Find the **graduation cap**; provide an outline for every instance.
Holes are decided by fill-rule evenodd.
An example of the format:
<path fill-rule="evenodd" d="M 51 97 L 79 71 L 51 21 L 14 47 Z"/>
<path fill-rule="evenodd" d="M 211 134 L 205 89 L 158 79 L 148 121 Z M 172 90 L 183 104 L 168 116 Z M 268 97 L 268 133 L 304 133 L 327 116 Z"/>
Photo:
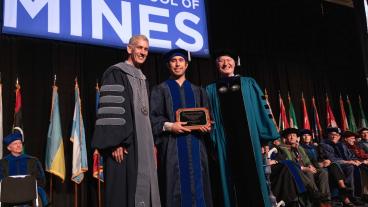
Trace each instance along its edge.
<path fill-rule="evenodd" d="M 300 129 L 299 132 L 299 136 L 301 136 L 307 134 L 311 136 L 313 135 L 312 131 L 308 129 Z"/>
<path fill-rule="evenodd" d="M 280 133 L 282 137 L 286 138 L 287 135 L 294 133 L 298 135 L 298 131 L 299 133 L 298 129 L 294 128 L 287 128 Z"/>
<path fill-rule="evenodd" d="M 355 138 L 359 136 L 358 134 L 348 130 L 346 132 L 345 130 L 342 134 L 343 137 L 346 138 L 351 137 L 355 137 Z"/>
<path fill-rule="evenodd" d="M 341 134 L 341 129 L 337 127 L 328 127 L 326 130 L 326 131 L 328 134 L 331 133 L 335 132 L 336 133 Z"/>
<path fill-rule="evenodd" d="M 163 58 L 165 63 L 169 62 L 173 57 L 178 56 L 183 57 L 186 61 L 187 62 L 188 62 L 190 57 L 189 58 L 190 54 L 188 51 L 187 51 L 183 49 L 179 48 L 177 49 L 173 49 L 164 54 L 164 57 Z"/>
<path fill-rule="evenodd" d="M 240 56 L 236 55 L 236 52 L 230 49 L 221 49 L 223 50 L 219 50 L 215 51 L 214 56 L 214 58 L 215 60 L 222 56 L 226 56 L 231 57 L 234 61 L 235 62 L 237 63 L 237 66 L 240 66 Z"/>
<path fill-rule="evenodd" d="M 361 128 L 357 131 L 360 135 L 363 131 L 368 131 L 368 128 L 367 127 L 363 127 Z"/>
<path fill-rule="evenodd" d="M 7 146 L 13 142 L 13 141 L 20 140 L 22 141 L 22 134 L 19 132 L 16 132 L 12 133 L 7 136 L 3 139 L 4 144 Z"/>

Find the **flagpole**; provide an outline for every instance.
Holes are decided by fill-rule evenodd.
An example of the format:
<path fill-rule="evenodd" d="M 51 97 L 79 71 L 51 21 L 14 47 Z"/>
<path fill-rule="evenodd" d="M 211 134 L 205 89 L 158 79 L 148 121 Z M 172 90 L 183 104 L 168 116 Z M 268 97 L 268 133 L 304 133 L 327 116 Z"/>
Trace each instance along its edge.
<path fill-rule="evenodd" d="M 50 175 L 50 190 L 49 188 L 50 194 L 49 192 L 50 196 L 50 204 L 52 202 L 53 188 L 53 176 L 51 172 Z"/>
<path fill-rule="evenodd" d="M 74 197 L 75 195 L 74 203 L 74 207 L 77 207 L 78 205 L 78 186 L 76 182 L 74 185 L 75 194 L 74 192 Z"/>
<path fill-rule="evenodd" d="M 100 170 L 99 168 L 100 164 L 98 164 L 97 168 L 98 176 L 97 174 L 98 184 L 98 207 L 102 207 L 101 202 L 102 204 L 101 193 L 101 179 Z M 97 92 L 99 90 L 99 86 L 98 79 L 96 79 L 96 88 Z M 98 151 L 96 149 L 96 151 L 98 154 L 98 163 L 100 163 L 100 155 Z M 96 105 L 98 104 L 96 101 Z M 96 109 L 96 111 L 97 114 L 97 111 Z M 97 106 L 95 107 L 97 108 Z M 189 54 L 189 51 L 188 52 Z M 98 116 L 96 115 L 98 114 L 95 115 Z"/>
<path fill-rule="evenodd" d="M 77 193 L 78 187 L 76 182 L 74 186 L 75 192 L 74 207 L 77 207 L 78 205 L 78 191 Z M 78 85 L 77 78 L 76 76 L 75 78 L 75 86 L 77 86 Z"/>
<path fill-rule="evenodd" d="M 98 206 L 101 207 L 101 187 L 100 172 L 99 173 L 100 169 L 98 169 L 98 203 L 99 201 Z"/>

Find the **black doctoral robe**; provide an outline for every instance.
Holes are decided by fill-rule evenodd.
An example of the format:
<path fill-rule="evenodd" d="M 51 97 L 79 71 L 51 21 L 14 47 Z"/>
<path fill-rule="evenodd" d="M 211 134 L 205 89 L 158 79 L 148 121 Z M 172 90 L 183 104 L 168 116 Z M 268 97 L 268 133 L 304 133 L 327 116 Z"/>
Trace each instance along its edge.
<path fill-rule="evenodd" d="M 100 100 L 99 108 L 106 106 L 113 107 L 123 107 L 125 112 L 120 115 L 118 113 L 110 115 L 98 114 L 94 134 L 92 141 L 92 148 L 98 149 L 103 156 L 104 160 L 105 192 L 105 205 L 110 207 L 114 206 L 129 207 L 135 206 L 135 193 L 137 178 L 137 143 L 135 131 L 133 104 L 131 97 L 133 97 L 133 93 L 126 73 L 123 72 L 118 68 L 112 65 L 104 74 L 102 78 L 102 86 L 111 86 L 109 91 L 101 91 L 100 97 L 102 98 L 108 96 L 118 96 L 123 97 L 124 101 L 121 103 L 113 103 L 109 102 L 101 103 L 101 98 Z M 112 156 L 112 151 L 120 146 L 126 148 L 129 153 L 124 156 L 124 160 L 120 163 L 116 162 Z M 106 118 L 115 118 L 123 118 L 126 122 L 122 125 L 106 124 L 97 124 L 97 121 Z"/>
<path fill-rule="evenodd" d="M 151 120 L 153 133 L 158 152 L 158 174 L 161 200 L 162 206 L 171 207 L 203 206 L 212 207 L 212 201 L 207 156 L 205 144 L 205 139 L 210 139 L 203 134 L 195 132 L 183 136 L 185 140 L 187 149 L 187 153 L 182 153 L 183 149 L 178 143 L 179 136 L 163 131 L 164 122 L 175 122 L 175 112 L 173 109 L 173 102 L 181 102 L 181 108 L 186 108 L 185 103 L 189 100 L 184 88 L 191 89 L 194 97 L 195 107 L 208 107 L 208 102 L 206 94 L 202 89 L 192 84 L 186 80 L 180 88 L 177 84 L 179 94 L 172 95 L 168 82 L 169 81 L 174 85 L 177 83 L 173 80 L 168 80 L 156 86 L 152 89 L 150 98 Z M 180 161 L 182 156 L 187 156 L 187 163 L 189 167 L 189 174 L 186 179 L 186 184 L 190 185 L 189 194 L 191 194 L 189 200 L 184 199 L 189 197 L 183 193 L 183 176 L 181 176 Z M 199 160 L 200 172 L 195 172 L 195 163 L 196 158 L 192 153 L 195 148 L 192 144 L 195 139 L 199 142 Z M 199 182 L 195 179 L 196 173 L 201 175 Z M 198 192 L 198 183 L 201 184 L 202 192 Z M 198 202 L 197 194 L 200 194 L 202 202 Z M 173 97 L 179 97 L 180 100 L 173 101 Z"/>

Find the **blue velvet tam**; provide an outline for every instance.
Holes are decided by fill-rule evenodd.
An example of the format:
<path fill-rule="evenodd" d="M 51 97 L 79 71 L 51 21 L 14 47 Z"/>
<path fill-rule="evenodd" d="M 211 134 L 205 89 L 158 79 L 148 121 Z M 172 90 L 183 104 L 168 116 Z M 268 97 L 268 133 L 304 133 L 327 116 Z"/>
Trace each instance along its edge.
<path fill-rule="evenodd" d="M 328 127 L 326 130 L 327 133 L 333 133 L 334 132 L 340 134 L 342 133 L 341 129 L 337 127 Z"/>
<path fill-rule="evenodd" d="M 177 48 L 179 49 L 175 49 L 171 50 L 164 55 L 164 59 L 165 63 L 168 63 L 173 57 L 178 56 L 183 57 L 186 61 L 187 63 L 188 61 L 188 51 L 187 51 L 183 49 Z"/>
<path fill-rule="evenodd" d="M 10 134 L 3 139 L 4 144 L 7 146 L 13 142 L 13 141 L 20 140 L 22 141 L 22 134 L 18 132 L 16 132 L 11 134 Z"/>

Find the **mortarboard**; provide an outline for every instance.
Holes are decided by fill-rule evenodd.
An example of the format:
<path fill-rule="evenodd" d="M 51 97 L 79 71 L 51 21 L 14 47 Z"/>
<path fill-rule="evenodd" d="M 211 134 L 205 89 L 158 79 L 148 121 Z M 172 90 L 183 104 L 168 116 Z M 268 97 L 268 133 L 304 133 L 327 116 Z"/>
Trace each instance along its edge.
<path fill-rule="evenodd" d="M 301 136 L 305 134 L 308 134 L 312 136 L 313 134 L 311 130 L 307 129 L 300 129 L 299 132 L 299 136 Z"/>
<path fill-rule="evenodd" d="M 341 129 L 337 127 L 328 127 L 326 130 L 327 133 L 331 133 L 334 132 L 340 134 L 341 134 Z"/>
<path fill-rule="evenodd" d="M 226 56 L 230 57 L 236 62 L 238 61 L 238 57 L 234 51 L 229 49 L 221 49 L 223 50 L 219 50 L 214 53 L 214 58 L 215 60 L 220 57 L 222 56 Z"/>
<path fill-rule="evenodd" d="M 368 131 L 368 128 L 367 127 L 363 127 L 361 128 L 357 131 L 360 135 L 363 131 Z"/>
<path fill-rule="evenodd" d="M 358 137 L 359 135 L 358 134 L 348 130 L 346 132 L 345 130 L 342 134 L 343 137 L 346 138 L 354 136 L 354 137 Z"/>
<path fill-rule="evenodd" d="M 287 128 L 280 133 L 282 137 L 286 138 L 287 135 L 290 134 L 294 133 L 298 135 L 298 129 L 294 128 Z"/>

